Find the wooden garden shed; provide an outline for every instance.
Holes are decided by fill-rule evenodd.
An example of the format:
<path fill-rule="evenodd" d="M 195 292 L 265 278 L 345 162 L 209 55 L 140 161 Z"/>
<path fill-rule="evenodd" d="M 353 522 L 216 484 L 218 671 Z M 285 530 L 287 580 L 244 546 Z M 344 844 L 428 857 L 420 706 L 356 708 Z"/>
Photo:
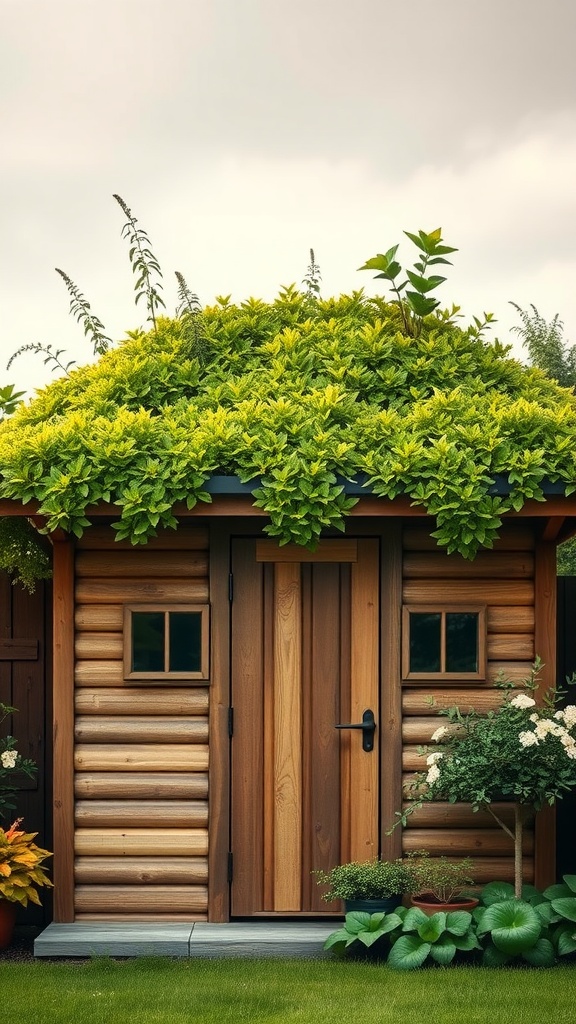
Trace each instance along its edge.
<path fill-rule="evenodd" d="M 556 545 L 576 528 L 576 499 L 564 493 L 570 470 L 559 465 L 515 498 L 515 471 L 505 474 L 496 459 L 480 498 L 455 481 L 456 505 L 473 523 L 476 505 L 491 509 L 499 521 L 473 558 L 447 553 L 435 539 L 442 519 L 434 501 L 451 488 L 450 429 L 460 436 L 459 412 L 445 412 L 466 390 L 477 401 L 479 365 L 491 368 L 488 402 L 532 425 L 531 450 L 541 444 L 533 421 L 561 416 L 576 437 L 573 399 L 550 382 L 448 324 L 409 342 L 358 301 L 339 318 L 327 303 L 320 327 L 305 307 L 296 315 L 291 294 L 270 326 L 270 306 L 235 313 L 242 329 L 232 338 L 234 381 L 218 370 L 209 402 L 190 413 L 184 435 L 178 433 L 184 393 L 205 390 L 193 358 L 183 359 L 181 336 L 171 320 L 48 389 L 0 429 L 1 516 L 28 516 L 48 531 L 53 550 L 53 767 L 54 921 L 207 921 L 336 914 L 322 901 L 312 872 L 352 859 L 385 858 L 424 848 L 434 855 L 474 858 L 477 882 L 513 878 L 513 844 L 491 818 L 462 805 L 428 804 L 409 818 L 409 827 L 389 833 L 410 775 L 424 765 L 417 750 L 438 726 L 437 710 L 454 704 L 488 709 L 500 702 L 499 674 L 520 684 L 539 655 L 543 687 L 556 685 Z M 526 879 L 545 886 L 555 878 L 554 818 L 547 810 L 525 832 Z M 321 512 L 341 502 L 336 514 L 317 521 L 316 536 L 300 536 L 310 489 L 272 509 L 261 496 L 266 480 L 292 487 L 317 475 Z M 400 443 L 391 436 L 408 424 L 411 439 L 421 430 L 423 458 L 439 451 L 446 477 L 400 466 Z M 268 442 L 285 446 L 249 483 L 255 423 L 270 412 Z M 273 387 L 300 380 L 292 362 L 311 359 L 309 331 L 315 331 L 314 359 L 323 358 L 300 391 L 278 398 Z M 106 467 L 143 462 L 139 482 L 116 494 Z M 482 439 L 492 428 L 481 420 L 465 443 L 471 479 L 483 458 Z M 379 382 L 374 421 L 362 406 L 359 366 Z M 343 442 L 351 417 L 364 416 L 355 471 Z M 207 337 L 219 338 L 232 321 L 229 307 L 207 313 Z M 387 496 L 388 470 L 375 469 L 375 451 L 382 466 L 392 452 L 402 482 Z M 332 454 L 317 472 L 308 447 L 331 436 Z M 344 415 L 340 387 L 325 378 L 357 374 Z M 414 411 L 389 396 L 420 388 Z M 168 389 L 141 409 L 139 396 L 145 387 Z M 97 384 L 100 407 L 88 416 L 85 405 Z M 47 478 L 61 491 L 57 502 L 41 491 Z M 96 434 L 108 461 L 93 465 Z M 114 528 L 130 504 L 131 530 Z M 244 339 L 261 337 L 259 363 Z M 434 342 L 444 361 L 424 365 Z M 267 372 L 266 398 L 252 398 Z M 239 357 L 249 362 L 248 380 L 237 370 Z M 313 411 L 323 421 L 307 435 Z M 291 526 L 282 526 L 283 508 L 290 508 Z M 168 500 L 158 501 L 158 473 Z"/>
<path fill-rule="evenodd" d="M 338 862 L 423 849 L 450 857 L 473 856 L 477 881 L 513 878 L 512 844 L 490 819 L 460 806 L 426 805 L 409 819 L 409 828 L 386 835 L 402 802 L 402 782 L 424 763 L 417 751 L 437 727 L 436 709 L 454 704 L 489 709 L 501 700 L 494 683 L 499 672 L 518 682 L 528 676 L 536 651 L 545 663 L 540 677 L 546 685 L 555 683 L 555 540 L 576 512 L 576 503 L 565 498 L 531 505 L 505 523 L 495 547 L 471 561 L 440 551 L 430 535 L 432 523 L 406 502 L 364 497 L 355 508 L 343 537 L 324 537 L 314 553 L 294 545 L 280 546 L 261 532 L 262 518 L 247 495 L 216 495 L 208 518 L 202 508 L 142 548 L 116 542 L 103 507 L 79 541 L 54 536 L 54 748 L 54 920 L 226 920 L 254 915 L 326 914 L 311 872 Z M 457 628 L 477 619 L 478 672 L 404 666 L 409 615 L 415 615 L 418 629 L 431 627 L 448 614 Z M 178 640 L 170 618 L 190 615 L 185 629 L 195 631 L 198 669 L 132 672 L 130 617 L 161 626 L 167 645 Z M 526 879 L 547 885 L 555 875 L 553 817 L 544 811 L 526 837 Z M 365 729 L 337 729 L 338 724 L 361 724 L 368 717 Z"/>

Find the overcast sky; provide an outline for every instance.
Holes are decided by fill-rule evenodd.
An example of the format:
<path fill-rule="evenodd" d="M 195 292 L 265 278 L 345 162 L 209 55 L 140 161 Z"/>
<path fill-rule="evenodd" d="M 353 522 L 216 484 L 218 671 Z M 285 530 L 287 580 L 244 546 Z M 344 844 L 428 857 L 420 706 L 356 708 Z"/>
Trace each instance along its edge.
<path fill-rule="evenodd" d="M 356 270 L 367 258 L 401 240 L 403 230 L 442 228 L 445 240 L 459 249 L 439 296 L 445 306 L 457 301 L 468 317 L 492 310 L 500 322 L 493 333 L 505 341 L 518 318 L 508 303 L 535 304 L 548 320 L 557 312 L 564 321 L 566 338 L 576 343 L 576 5 L 570 0 L 353 0 L 0 0 L 0 381 L 31 389 L 51 379 L 39 356 L 21 356 L 6 374 L 5 363 L 16 348 L 35 341 L 67 349 L 68 357 L 85 363 L 91 348 L 68 312 L 68 294 L 53 267 L 63 268 L 86 295 L 110 334 L 117 339 L 146 320 L 143 308 L 134 309 L 131 268 L 120 232 L 124 218 L 111 193 L 121 194 L 148 233 L 164 272 L 167 307 L 176 304 L 174 269 L 180 270 L 206 305 L 218 295 L 273 297 L 280 285 L 301 281 L 314 246 L 325 296 L 365 286 L 370 293 L 381 291 L 380 283 Z M 400 253 L 409 264 L 413 249 L 407 240 Z"/>

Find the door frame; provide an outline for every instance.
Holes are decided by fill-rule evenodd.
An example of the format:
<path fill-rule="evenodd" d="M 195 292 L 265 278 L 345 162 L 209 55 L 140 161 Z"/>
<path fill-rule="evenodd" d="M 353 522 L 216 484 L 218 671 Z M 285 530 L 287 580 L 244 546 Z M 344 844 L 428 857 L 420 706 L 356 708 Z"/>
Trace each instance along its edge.
<path fill-rule="evenodd" d="M 231 608 L 229 596 L 232 538 L 265 536 L 251 518 L 244 517 L 234 520 L 210 521 L 210 596 L 212 612 L 210 704 L 209 729 L 210 769 L 208 886 L 208 919 L 212 922 L 230 921 L 230 886 L 229 882 L 231 761 L 228 728 L 228 710 L 230 706 L 231 666 L 230 659 L 231 637 Z M 390 860 L 401 854 L 401 834 L 397 828 L 390 837 L 385 833 L 395 819 L 395 813 L 401 806 L 402 785 L 401 690 L 402 524 L 401 518 L 384 517 L 380 519 L 355 520 L 349 524 L 346 534 L 330 534 L 336 537 L 375 537 L 380 541 L 380 705 L 379 736 L 381 747 L 388 755 L 381 759 L 381 765 L 391 765 L 384 778 L 381 767 L 380 785 L 381 856 Z"/>

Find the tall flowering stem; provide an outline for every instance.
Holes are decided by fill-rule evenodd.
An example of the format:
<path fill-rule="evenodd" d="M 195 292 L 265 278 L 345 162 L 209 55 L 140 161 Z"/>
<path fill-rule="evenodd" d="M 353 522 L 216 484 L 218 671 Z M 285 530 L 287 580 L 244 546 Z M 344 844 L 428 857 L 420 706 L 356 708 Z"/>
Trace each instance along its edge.
<path fill-rule="evenodd" d="M 522 692 L 504 691 L 501 706 L 485 715 L 472 710 L 464 715 L 457 706 L 441 712 L 447 718 L 447 724 L 439 727 L 432 736 L 435 749 L 420 749 L 427 757 L 427 770 L 418 774 L 412 784 L 410 802 L 407 809 L 397 814 L 397 824 L 405 824 L 408 816 L 425 802 L 441 800 L 470 803 L 474 811 L 486 808 L 514 843 L 515 894 L 520 897 L 522 885 L 522 846 L 524 822 L 529 808 L 537 810 L 546 804 L 553 804 L 576 785 L 576 704 L 559 710 L 551 696 L 540 706 L 531 694 L 536 690 L 536 667 Z M 514 805 L 514 825 L 513 830 L 499 817 L 492 804 L 508 801 Z"/>

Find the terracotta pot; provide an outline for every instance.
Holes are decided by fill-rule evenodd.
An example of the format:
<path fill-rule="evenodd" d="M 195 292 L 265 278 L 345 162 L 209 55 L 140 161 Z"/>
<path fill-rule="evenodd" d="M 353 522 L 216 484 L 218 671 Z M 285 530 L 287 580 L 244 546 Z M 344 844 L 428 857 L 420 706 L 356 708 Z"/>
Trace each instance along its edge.
<path fill-rule="evenodd" d="M 430 916 L 438 912 L 443 912 L 447 913 L 464 910 L 470 913 L 478 906 L 479 900 L 476 898 L 463 898 L 447 903 L 443 903 L 437 900 L 430 894 L 424 894 L 420 897 L 411 896 L 410 901 L 412 905 L 419 908 L 426 914 Z"/>
<path fill-rule="evenodd" d="M 11 943 L 15 923 L 18 904 L 4 899 L 0 899 L 0 949 L 6 949 Z"/>

